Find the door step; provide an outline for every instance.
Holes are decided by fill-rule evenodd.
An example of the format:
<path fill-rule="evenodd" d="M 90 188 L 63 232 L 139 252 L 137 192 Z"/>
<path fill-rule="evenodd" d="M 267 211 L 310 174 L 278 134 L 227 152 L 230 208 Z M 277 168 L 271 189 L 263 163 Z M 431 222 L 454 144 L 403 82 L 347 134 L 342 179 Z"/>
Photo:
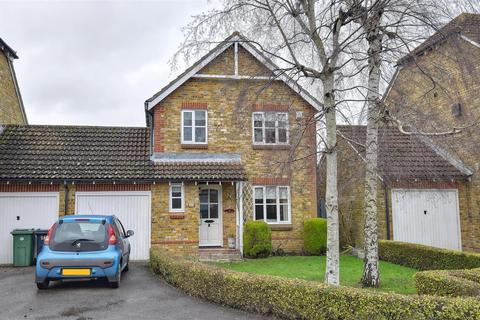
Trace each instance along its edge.
<path fill-rule="evenodd" d="M 242 261 L 242 257 L 239 250 L 234 249 L 214 248 L 199 248 L 199 260 L 202 262 L 227 262 Z"/>

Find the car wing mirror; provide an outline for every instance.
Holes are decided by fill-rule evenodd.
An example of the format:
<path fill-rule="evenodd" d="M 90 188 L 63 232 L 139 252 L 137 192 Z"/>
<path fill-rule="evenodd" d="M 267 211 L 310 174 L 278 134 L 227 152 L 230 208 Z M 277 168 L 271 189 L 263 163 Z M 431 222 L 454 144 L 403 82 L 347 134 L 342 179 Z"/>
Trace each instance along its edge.
<path fill-rule="evenodd" d="M 129 237 L 134 235 L 134 231 L 133 230 L 129 230 L 126 232 L 126 236 Z"/>

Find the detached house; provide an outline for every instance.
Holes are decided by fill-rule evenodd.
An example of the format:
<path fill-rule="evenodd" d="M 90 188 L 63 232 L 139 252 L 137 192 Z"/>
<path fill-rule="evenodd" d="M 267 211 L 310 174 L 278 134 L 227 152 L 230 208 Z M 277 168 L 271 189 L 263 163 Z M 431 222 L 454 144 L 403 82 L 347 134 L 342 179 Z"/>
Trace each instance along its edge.
<path fill-rule="evenodd" d="M 204 255 L 227 253 L 236 255 L 242 252 L 242 230 L 244 222 L 249 219 L 263 220 L 271 226 L 274 247 L 293 252 L 300 252 L 303 247 L 303 219 L 316 216 L 316 132 L 314 115 L 320 107 L 319 102 L 284 74 L 278 73 L 278 68 L 242 36 L 236 32 L 145 102 L 147 128 L 110 127 L 7 125 L 0 137 L 0 218 L 7 223 L 2 224 L 0 238 L 19 225 L 48 228 L 61 214 L 116 214 L 135 235 L 131 240 L 133 260 L 148 259 L 150 246 L 156 246 L 179 254 Z M 1 242 L 0 263 L 11 263 L 11 244 L 6 236 Z M 235 237 L 236 250 L 227 250 L 227 237 Z"/>
<path fill-rule="evenodd" d="M 462 14 L 444 26 L 398 62 L 398 68 L 384 99 L 391 113 L 405 124 L 405 129 L 413 134 L 402 133 L 397 127 L 382 127 L 379 133 L 379 174 L 378 207 L 379 233 L 381 238 L 398 240 L 466 251 L 480 251 L 480 191 L 478 175 L 480 154 L 480 14 Z M 342 220 L 342 237 L 344 242 L 361 248 L 363 244 L 363 203 L 364 159 L 366 132 L 365 126 L 339 126 L 339 178 L 340 208 Z M 439 133 L 439 135 L 415 134 L 420 133 Z M 452 130 L 460 133 L 449 134 Z"/>

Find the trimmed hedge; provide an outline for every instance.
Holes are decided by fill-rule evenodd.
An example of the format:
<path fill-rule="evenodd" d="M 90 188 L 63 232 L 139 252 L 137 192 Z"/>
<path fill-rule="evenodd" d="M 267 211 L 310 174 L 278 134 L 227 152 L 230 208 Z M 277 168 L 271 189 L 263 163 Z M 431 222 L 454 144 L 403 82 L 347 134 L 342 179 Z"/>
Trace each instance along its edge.
<path fill-rule="evenodd" d="M 247 257 L 251 258 L 255 258 L 268 257 L 272 253 L 271 230 L 267 223 L 263 221 L 257 221 L 249 220 L 245 225 L 244 230 L 243 243 L 244 253 Z"/>
<path fill-rule="evenodd" d="M 419 294 L 425 294 L 443 296 L 480 296 L 480 283 L 471 280 L 468 278 L 476 278 L 477 281 L 480 274 L 479 269 L 474 269 L 472 270 L 456 270 L 452 271 L 448 270 L 436 270 L 420 272 L 414 275 L 415 286 Z M 475 274 L 472 276 L 471 271 L 476 270 Z"/>
<path fill-rule="evenodd" d="M 468 253 L 459 251 L 443 249 L 422 245 L 395 241 L 379 240 L 379 256 L 381 260 L 421 270 L 442 270 L 465 269 L 471 269 L 480 267 L 480 254 Z"/>
<path fill-rule="evenodd" d="M 326 219 L 318 218 L 310 218 L 304 220 L 304 253 L 311 255 L 321 255 L 325 254 L 326 250 L 327 240 L 327 223 Z"/>
<path fill-rule="evenodd" d="M 277 317 L 289 319 L 366 319 L 370 320 L 391 319 L 412 319 L 416 320 L 437 319 L 441 320 L 454 319 L 480 319 L 480 300 L 472 298 L 451 298 L 428 296 L 405 296 L 396 294 L 380 293 L 362 289 L 330 286 L 322 283 L 238 272 L 196 262 L 171 257 L 158 251 L 152 250 L 150 257 L 150 266 L 154 273 L 158 274 L 171 284 L 180 288 L 191 295 L 217 303 L 252 312 L 271 314 Z"/>

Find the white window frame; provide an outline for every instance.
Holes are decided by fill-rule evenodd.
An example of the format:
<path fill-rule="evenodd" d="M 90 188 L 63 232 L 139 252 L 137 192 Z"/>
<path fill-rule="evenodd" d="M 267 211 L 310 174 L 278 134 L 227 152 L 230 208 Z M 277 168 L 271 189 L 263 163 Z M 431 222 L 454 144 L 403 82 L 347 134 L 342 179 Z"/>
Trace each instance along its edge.
<path fill-rule="evenodd" d="M 262 221 L 256 219 L 256 214 L 255 210 L 256 208 L 255 197 L 255 193 L 256 189 L 263 189 L 263 213 L 264 211 L 263 221 L 269 224 L 291 224 L 291 198 L 290 187 L 285 185 L 255 185 L 253 188 L 253 220 Z M 277 222 L 267 221 L 267 217 L 266 188 L 268 187 L 276 187 L 276 204 L 275 202 L 277 213 Z M 282 188 L 287 188 L 287 219 L 286 221 L 280 221 L 280 206 L 279 189 Z"/>
<path fill-rule="evenodd" d="M 252 143 L 255 145 L 289 145 L 289 121 L 288 112 L 266 111 L 256 111 L 252 113 Z M 279 133 L 278 119 L 275 120 L 275 143 L 266 143 L 265 127 L 266 113 L 275 113 L 276 117 L 279 114 L 284 114 L 286 117 L 286 142 L 279 142 L 278 140 L 279 136 L 278 131 Z M 261 114 L 263 119 L 262 124 L 262 130 L 263 142 L 255 142 L 255 114 Z"/>
<path fill-rule="evenodd" d="M 185 204 L 184 206 L 185 195 L 185 191 L 184 184 L 182 183 L 170 183 L 169 186 L 169 211 L 172 212 L 184 212 Z M 172 204 L 173 194 L 172 196 L 173 187 L 177 187 L 180 186 L 181 188 L 181 195 L 180 200 L 181 198 L 181 208 L 172 208 Z M 174 197 L 177 198 L 179 197 Z"/>
<path fill-rule="evenodd" d="M 207 109 L 185 109 L 181 111 L 181 124 L 180 128 L 181 132 L 181 143 L 184 144 L 197 144 L 201 145 L 208 144 L 208 113 Z M 196 142 L 195 139 L 195 129 L 196 127 L 203 128 L 203 126 L 196 126 L 195 123 L 195 113 L 196 111 L 200 111 L 205 113 L 205 142 Z M 192 141 L 185 141 L 184 138 L 184 115 L 187 111 L 192 113 Z"/>

